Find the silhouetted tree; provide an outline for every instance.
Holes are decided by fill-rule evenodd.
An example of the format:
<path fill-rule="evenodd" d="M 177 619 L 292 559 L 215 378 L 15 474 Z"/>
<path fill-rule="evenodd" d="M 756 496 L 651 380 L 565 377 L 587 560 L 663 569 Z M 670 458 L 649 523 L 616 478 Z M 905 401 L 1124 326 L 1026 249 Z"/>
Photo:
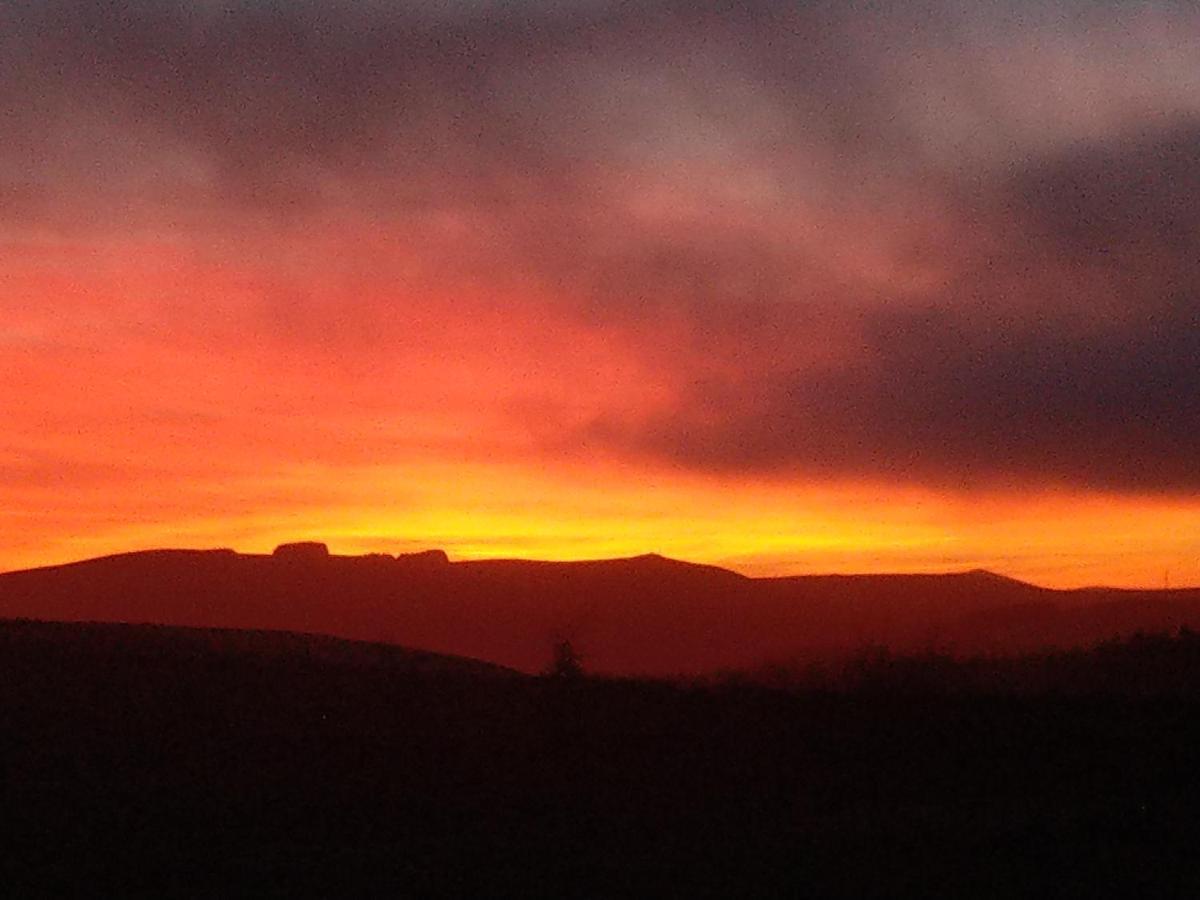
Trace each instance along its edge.
<path fill-rule="evenodd" d="M 554 649 L 554 655 L 547 673 L 550 677 L 566 679 L 577 679 L 583 676 L 582 660 L 570 641 L 564 638 L 556 642 Z"/>

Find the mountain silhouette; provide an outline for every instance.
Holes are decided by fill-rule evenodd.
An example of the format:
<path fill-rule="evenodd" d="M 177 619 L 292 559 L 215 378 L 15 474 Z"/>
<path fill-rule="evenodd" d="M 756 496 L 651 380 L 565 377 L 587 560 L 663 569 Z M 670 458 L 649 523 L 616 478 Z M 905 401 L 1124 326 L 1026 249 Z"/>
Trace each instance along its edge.
<path fill-rule="evenodd" d="M 283 630 L 387 643 L 486 661 L 526 672 L 541 671 L 549 662 L 555 640 L 569 638 L 589 671 L 614 674 L 669 675 L 830 660 L 878 646 L 901 652 L 1015 653 L 1085 644 L 1142 630 L 1154 631 L 1200 624 L 1200 589 L 1143 591 L 1092 588 L 1073 591 L 1047 589 L 983 571 L 941 575 L 839 575 L 751 578 L 714 566 L 687 563 L 652 554 L 630 558 L 574 562 L 503 560 L 452 562 L 440 551 L 400 555 L 337 556 L 319 544 L 285 545 L 271 555 L 238 554 L 231 550 L 150 550 L 0 575 L 0 617 L 82 621 L 151 623 L 187 627 Z"/>

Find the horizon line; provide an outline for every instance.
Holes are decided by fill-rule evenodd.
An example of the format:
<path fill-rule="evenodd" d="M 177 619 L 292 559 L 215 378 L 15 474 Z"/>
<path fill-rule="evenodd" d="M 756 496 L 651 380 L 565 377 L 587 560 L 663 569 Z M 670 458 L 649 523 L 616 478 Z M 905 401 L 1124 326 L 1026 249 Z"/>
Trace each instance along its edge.
<path fill-rule="evenodd" d="M 394 560 L 431 553 L 443 553 L 448 565 L 480 563 L 523 563 L 555 565 L 626 562 L 648 559 L 659 559 L 686 566 L 719 570 L 748 580 L 763 581 L 814 578 L 899 578 L 985 576 L 1002 579 L 1044 591 L 1062 593 L 1093 591 L 1150 592 L 1165 593 L 1200 590 L 1200 585 L 1168 585 L 1149 587 L 1129 587 L 1104 584 L 1091 584 L 1074 587 L 1053 587 L 984 567 L 976 566 L 960 569 L 901 571 L 849 571 L 843 570 L 771 575 L 756 575 L 743 572 L 728 564 L 688 560 L 651 551 L 627 556 L 545 559 L 511 556 L 457 557 L 444 548 L 431 546 L 397 553 L 370 551 L 358 553 L 341 553 L 332 551 L 324 541 L 312 540 L 285 541 L 269 552 L 248 552 L 226 546 L 208 547 L 155 546 L 119 551 L 20 568 L 0 571 L 0 576 L 64 567 L 123 557 L 160 553 L 226 553 L 249 558 L 272 558 L 283 548 L 309 545 L 325 547 L 325 556 L 334 559 L 390 558 Z"/>

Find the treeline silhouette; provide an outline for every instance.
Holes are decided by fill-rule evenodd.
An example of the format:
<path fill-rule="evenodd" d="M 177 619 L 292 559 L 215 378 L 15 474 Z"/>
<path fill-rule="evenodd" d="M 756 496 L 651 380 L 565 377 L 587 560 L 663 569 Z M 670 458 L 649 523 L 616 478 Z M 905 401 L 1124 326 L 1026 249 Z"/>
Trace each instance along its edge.
<path fill-rule="evenodd" d="M 451 658 L 306 636 L 10 621 L 0 626 L 0 762 L 5 788 L 2 880 L 9 896 L 126 895 L 226 896 L 231 894 L 473 896 L 1025 896 L 1059 892 L 1096 896 L 1153 890 L 1184 894 L 1199 884 L 1192 837 L 1199 822 L 1195 751 L 1200 733 L 1197 636 L 1189 632 L 1136 638 L 1083 652 L 1009 660 L 865 655 L 831 680 L 768 685 L 756 676 L 677 682 L 586 677 L 560 645 L 569 673 L 536 677 Z"/>
<path fill-rule="evenodd" d="M 774 664 L 743 671 L 725 672 L 699 683 L 761 685 L 794 692 L 879 693 L 911 695 L 930 694 L 1002 695 L 1139 696 L 1200 695 L 1200 632 L 1182 626 L 1173 632 L 1137 632 L 1128 637 L 1104 640 L 1091 647 L 1062 649 L 1015 655 L 962 655 L 943 650 L 930 650 L 919 653 L 896 653 L 885 647 L 868 647 L 838 663 Z"/>

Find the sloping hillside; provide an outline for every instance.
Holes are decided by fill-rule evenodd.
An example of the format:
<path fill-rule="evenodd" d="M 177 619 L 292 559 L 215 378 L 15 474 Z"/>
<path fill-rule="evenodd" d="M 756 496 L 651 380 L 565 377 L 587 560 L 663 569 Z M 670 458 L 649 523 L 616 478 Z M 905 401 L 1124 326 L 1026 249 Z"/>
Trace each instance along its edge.
<path fill-rule="evenodd" d="M 571 638 L 593 672 L 670 675 L 831 658 L 882 645 L 900 653 L 930 649 L 1008 653 L 1091 642 L 1136 631 L 1200 624 L 1200 591 L 1054 591 L 983 572 L 942 575 L 824 576 L 754 579 L 715 567 L 694 565 L 656 556 L 568 563 L 509 560 L 451 563 L 439 552 L 401 556 L 331 557 L 318 545 L 268 556 L 219 551 L 164 550 L 128 554 L 0 576 L 0 616 L 79 621 L 141 622 L 209 628 L 277 629 L 384 642 L 484 660 L 532 673 L 545 667 L 556 639 Z"/>

